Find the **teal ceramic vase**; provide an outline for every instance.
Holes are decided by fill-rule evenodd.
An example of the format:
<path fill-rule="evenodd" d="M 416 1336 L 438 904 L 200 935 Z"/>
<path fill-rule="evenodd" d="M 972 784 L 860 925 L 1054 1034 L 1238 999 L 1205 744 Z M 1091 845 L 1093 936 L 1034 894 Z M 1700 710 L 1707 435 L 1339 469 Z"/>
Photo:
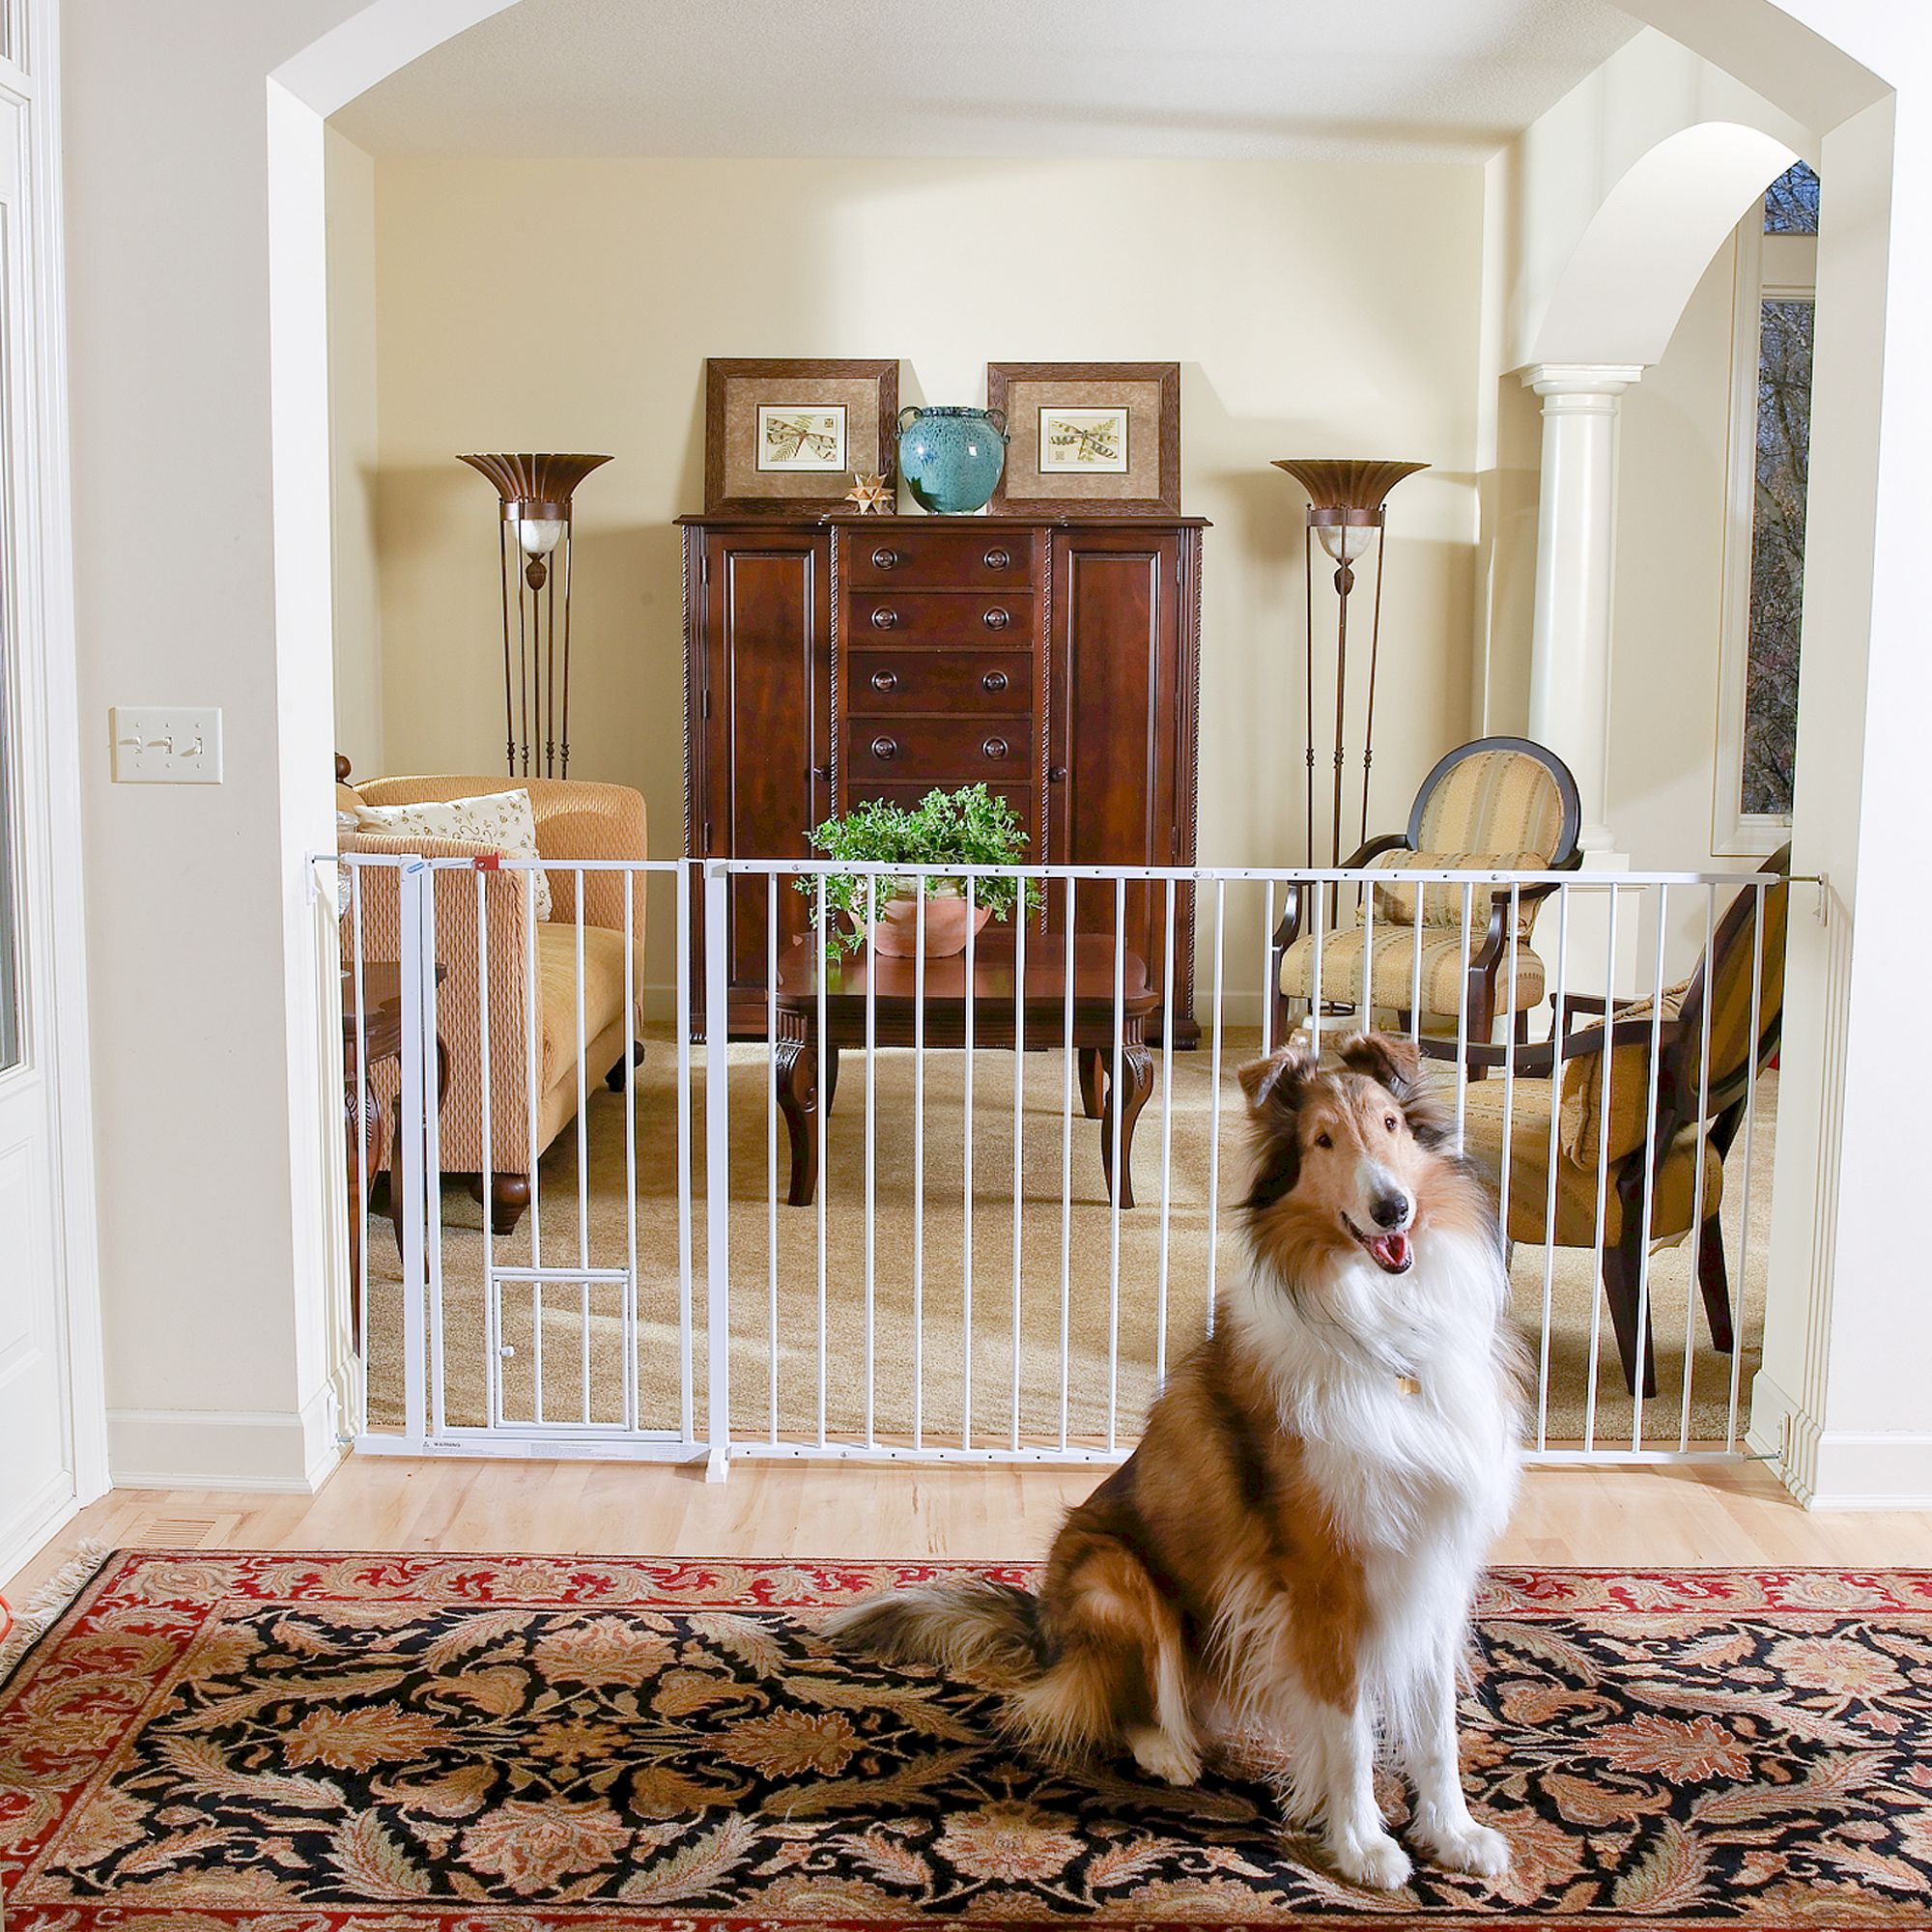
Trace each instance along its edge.
<path fill-rule="evenodd" d="M 1003 473 L 1008 440 L 1005 415 L 1001 411 L 951 406 L 927 407 L 907 406 L 898 415 L 898 468 L 916 500 L 928 511 L 940 514 L 968 514 L 981 509 L 988 501 Z"/>

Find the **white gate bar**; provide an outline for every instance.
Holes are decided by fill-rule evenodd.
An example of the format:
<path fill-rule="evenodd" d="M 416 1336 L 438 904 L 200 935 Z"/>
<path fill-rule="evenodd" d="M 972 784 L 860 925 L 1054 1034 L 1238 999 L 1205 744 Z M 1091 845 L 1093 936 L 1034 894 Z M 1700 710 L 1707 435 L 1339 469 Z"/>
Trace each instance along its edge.
<path fill-rule="evenodd" d="M 1536 1449 L 1547 1450 L 1553 1302 L 1553 1274 L 1556 1244 L 1560 1105 L 1564 1074 L 1565 1006 L 1570 917 L 1570 887 L 1558 887 L 1558 936 L 1554 988 L 1549 1035 L 1552 1054 L 1544 1225 L 1544 1267 L 1541 1307 Z M 1506 1197 L 1503 1222 L 1506 1249 L 1508 1244 L 1508 1205 Z"/>
<path fill-rule="evenodd" d="M 1262 930 L 1262 939 L 1264 962 L 1261 1051 L 1264 1059 L 1272 1053 L 1275 1043 L 1272 1037 L 1275 1003 L 1268 995 L 1267 981 L 1273 955 L 1273 934 L 1275 930 L 1273 879 L 1264 881 Z"/>
<path fill-rule="evenodd" d="M 1680 1451 L 1689 1447 L 1694 1374 L 1695 1319 L 1702 1287 L 1705 1170 L 1710 1104 L 1711 1014 L 1714 1002 L 1712 955 L 1714 951 L 1716 888 L 1705 889 L 1705 926 L 1702 953 L 1704 976 L 1698 1067 L 1698 1110 L 1694 1148 L 1693 1196 L 1690 1237 L 1692 1261 L 1690 1289 L 1686 1296 L 1686 1317 L 1683 1343 L 1683 1379 L 1679 1443 Z M 1734 1350 L 1738 1343 L 1736 1314 L 1732 1322 Z"/>
<path fill-rule="evenodd" d="M 639 1344 L 637 1215 L 638 1191 L 636 1135 L 636 1054 L 633 1030 L 637 1023 L 635 966 L 635 874 L 628 870 L 623 874 L 624 975 L 624 1070 L 622 1086 L 625 1119 L 626 1225 L 626 1280 L 622 1293 L 623 1404 L 625 1428 L 635 1431 L 640 1426 L 638 1353 Z M 650 900 L 646 878 L 646 908 Z"/>
<path fill-rule="evenodd" d="M 368 1074 L 361 867 L 350 872 L 353 963 L 353 1003 L 355 1021 L 355 1134 L 358 1185 L 355 1212 L 357 1218 L 357 1271 L 351 1288 L 360 1318 L 355 1329 L 364 1340 L 357 1353 L 357 1370 L 360 1380 L 360 1417 L 366 1426 L 368 1411 L 367 1371 L 371 1316 L 368 1279 L 370 1166 L 369 1161 L 369 1081 Z M 389 1185 L 393 1189 L 402 1185 L 402 1174 L 392 1169 Z"/>
<path fill-rule="evenodd" d="M 1458 997 L 1456 1116 L 1456 1130 L 1458 1145 L 1463 1141 L 1466 1121 L 1466 1103 L 1469 1076 L 1468 1054 L 1470 1018 L 1469 1011 L 1469 963 L 1472 934 L 1473 886 L 1465 882 L 1463 888 L 1461 939 L 1462 949 L 1457 970 Z M 1422 893 L 1418 888 L 1418 907 Z"/>
<path fill-rule="evenodd" d="M 1313 939 L 1309 1012 L 1309 1034 L 1311 1046 L 1319 1058 L 1322 1045 L 1322 989 L 1326 905 L 1326 888 L 1317 884 L 1309 895 L 1312 914 L 1311 931 Z M 1272 887 L 1268 895 L 1271 903 Z"/>
<path fill-rule="evenodd" d="M 815 964 L 816 1022 L 814 1052 L 816 1167 L 817 1348 L 816 1418 L 817 1441 L 821 1447 L 827 1443 L 828 1314 L 828 1208 L 830 1174 L 827 1147 L 828 1099 L 832 1060 L 827 1022 L 827 966 L 825 950 L 829 937 L 826 873 L 820 873 L 816 898 L 819 952 Z"/>
<path fill-rule="evenodd" d="M 406 864 L 398 877 L 401 1079 L 398 1088 L 398 1162 L 392 1162 L 391 1185 L 403 1187 L 402 1241 L 404 1322 L 405 1428 L 410 1436 L 419 1439 L 427 1434 L 425 1304 L 427 1290 L 424 1216 L 425 1192 L 423 1115 L 424 1012 L 421 984 L 424 976 L 422 901 L 428 896 L 432 877 L 426 866 Z"/>
<path fill-rule="evenodd" d="M 1061 1162 L 1062 1203 L 1059 1360 L 1060 1385 L 1059 1444 L 1064 1451 L 1068 1445 L 1070 1364 L 1070 1309 L 1072 1119 L 1076 1049 L 1074 1043 L 1074 991 L 1077 903 L 1075 883 L 1069 878 L 1064 888 L 1065 952 L 1063 972 L 1063 1033 L 1064 1077 Z"/>
<path fill-rule="evenodd" d="M 1749 1247 L 1753 1135 L 1762 1024 L 1760 1006 L 1763 971 L 1764 931 L 1768 894 L 1762 877 L 1754 885 L 1753 940 L 1750 991 L 1750 1029 L 1746 1048 L 1747 1084 L 1744 1123 L 1745 1141 L 1740 1253 L 1736 1293 L 1731 1296 L 1733 1343 L 1728 1398 L 1726 1451 L 1735 1450 L 1738 1434 L 1742 1365 L 1745 1347 L 1744 1301 Z M 1707 963 L 1707 1002 L 1711 991 L 1711 973 Z"/>
<path fill-rule="evenodd" d="M 1124 930 L 1125 880 L 1117 878 L 1115 889 L 1115 917 L 1112 1084 L 1108 1093 L 1113 1159 L 1111 1188 L 1109 1291 L 1107 1444 L 1112 1450 L 1118 1441 L 1119 1314 L 1122 1228 L 1122 1201 L 1126 1179 L 1122 1155 L 1123 1093 L 1122 1084 L 1123 1067 Z"/>
<path fill-rule="evenodd" d="M 679 1305 L 678 1309 L 680 1430 L 684 1440 L 695 1441 L 694 1249 L 693 1211 L 694 1180 L 692 1043 L 692 886 L 695 869 L 687 863 L 673 862 L 676 964 L 675 1025 L 677 1039 L 677 1115 Z"/>
<path fill-rule="evenodd" d="M 1169 1306 L 1171 1189 L 1173 1123 L 1174 987 L 1174 961 L 1176 935 L 1176 882 L 1166 882 L 1164 931 L 1163 1013 L 1162 1069 L 1163 1073 L 1161 1169 L 1159 1211 L 1155 1359 L 1155 1390 L 1165 1386 Z M 1270 1004 L 1264 989 L 1264 1007 Z"/>
<path fill-rule="evenodd" d="M 1014 942 L 1013 1149 L 1012 1171 L 1013 1213 L 1012 1223 L 1011 1392 L 1010 1438 L 1013 1449 L 1020 1447 L 1022 1270 L 1022 1209 L 1024 1191 L 1024 1104 L 1026 937 L 1028 919 L 1027 887 L 1021 882 L 1018 901 L 1013 913 Z"/>
<path fill-rule="evenodd" d="M 1607 1028 L 1615 1009 L 1616 963 L 1616 934 L 1620 896 L 1614 886 L 1607 894 L 1607 912 L 1605 924 L 1604 1065 L 1600 1076 L 1600 1105 L 1597 1187 L 1594 1215 L 1592 1261 L 1592 1317 L 1586 1378 L 1584 1449 L 1594 1449 L 1602 1320 L 1605 1297 L 1602 1285 L 1608 1192 L 1608 1149 L 1611 1094 L 1607 1052 L 1609 1037 Z M 1552 1105 L 1560 1097 L 1552 1094 Z"/>
<path fill-rule="evenodd" d="M 729 880 L 715 867 L 706 872 L 706 1134 L 708 1423 L 707 1481 L 722 1481 L 728 1472 L 731 1435 L 729 1411 L 729 1295 L 728 947 Z"/>
<path fill-rule="evenodd" d="M 1661 1190 L 1657 1137 L 1668 898 L 1668 886 L 1660 889 L 1656 914 L 1656 939 L 1651 1006 L 1644 1151 L 1645 1190 L 1639 1260 L 1633 1397 L 1632 1450 L 1641 1449 L 1646 1352 L 1650 1347 L 1649 1303 L 1652 1249 L 1657 1220 L 1657 1202 Z M 1609 1001 L 1605 1015 L 1603 1077 L 1607 1087 L 1613 1063 L 1610 1045 L 1615 1008 Z"/>
<path fill-rule="evenodd" d="M 1208 1244 L 1206 1332 L 1210 1339 L 1214 1332 L 1217 1313 L 1217 1279 L 1220 1135 L 1224 989 L 1223 985 L 1226 880 L 1215 879 L 1215 925 L 1211 991 L 1212 1036 L 1210 1059 L 1210 1108 L 1208 1158 Z M 1264 987 L 1264 1014 L 1273 1009 L 1275 987 Z"/>
<path fill-rule="evenodd" d="M 526 1090 L 527 1180 L 530 1194 L 528 1209 L 532 1262 L 539 1269 L 542 1265 L 538 1102 L 540 1024 L 537 992 L 535 869 L 525 871 Z M 540 1424 L 545 1419 L 543 1350 L 543 1293 L 540 1279 L 532 1283 L 532 1330 L 533 1419 Z"/>
<path fill-rule="evenodd" d="M 586 1057 L 588 1048 L 585 1008 L 584 937 L 585 929 L 584 876 L 581 869 L 575 870 L 574 991 L 576 1039 L 579 1257 L 581 1268 L 589 1266 L 589 1169 Z M 591 1422 L 593 1412 L 591 1364 L 591 1308 L 589 1285 L 585 1283 L 580 1287 L 581 1402 L 583 1422 Z"/>
<path fill-rule="evenodd" d="M 1517 937 L 1520 908 L 1518 886 L 1510 888 L 1507 937 L 1509 952 L 1507 1010 L 1504 1017 L 1504 1102 L 1500 1155 L 1499 1199 L 1505 1255 L 1509 1253 L 1508 1230 L 1511 1199 L 1513 1147 L 1515 1136 L 1515 1097 L 1517 1021 L 1519 995 L 1518 948 Z M 1551 1085 L 1552 1111 L 1558 1098 L 1559 1085 Z M 1466 1066 L 1462 1076 L 1466 1082 Z"/>
<path fill-rule="evenodd" d="M 914 1442 L 923 1447 L 923 1351 L 924 1244 L 923 1210 L 924 1200 L 925 947 L 925 873 L 914 874 L 915 895 L 914 1132 L 914 1259 L 912 1355 L 913 1365 Z"/>
<path fill-rule="evenodd" d="M 1411 1045 L 1419 1047 L 1421 1038 L 1424 887 L 1418 884 L 1413 887 L 1411 916 L 1411 995 L 1409 1009 L 1409 1034 Z M 1393 878 L 1393 874 L 1383 873 L 1383 878 Z M 1459 1074 L 1459 1081 L 1466 1075 Z"/>
<path fill-rule="evenodd" d="M 867 881 L 865 1087 L 866 1091 L 865 1148 L 864 1336 L 864 1399 L 865 1439 L 870 1444 L 875 1438 L 875 1398 L 876 1149 L 875 1145 L 876 1102 L 876 999 L 878 894 L 879 880 L 876 875 Z"/>
<path fill-rule="evenodd" d="M 779 1374 L 780 1340 L 779 1314 L 778 1102 L 777 988 L 779 983 L 778 917 L 780 882 L 776 875 L 767 881 L 766 1002 L 767 1234 L 767 1396 L 769 1439 L 779 1440 L 780 1419 Z M 818 969 L 824 970 L 824 934 L 816 935 Z M 819 1068 L 820 1102 L 822 1106 L 823 1067 Z"/>
<path fill-rule="evenodd" d="M 427 1269 L 430 1386 L 430 1428 L 440 1432 L 445 1423 L 445 1375 L 443 1322 L 441 1164 L 440 1139 L 439 1043 L 436 904 L 433 874 L 425 877 L 420 896 L 421 925 L 418 971 L 422 1001 L 422 1024 L 417 1040 L 422 1122 L 422 1184 L 417 1197 L 424 1218 L 424 1251 Z"/>
<path fill-rule="evenodd" d="M 489 993 L 488 872 L 479 867 L 474 873 L 476 942 L 476 978 L 482 1131 L 480 1187 L 483 1225 L 480 1248 L 485 1323 L 485 1414 L 493 1427 L 503 1422 L 501 1367 L 502 1350 L 500 1296 L 494 1275 L 494 1181 L 493 1111 Z"/>

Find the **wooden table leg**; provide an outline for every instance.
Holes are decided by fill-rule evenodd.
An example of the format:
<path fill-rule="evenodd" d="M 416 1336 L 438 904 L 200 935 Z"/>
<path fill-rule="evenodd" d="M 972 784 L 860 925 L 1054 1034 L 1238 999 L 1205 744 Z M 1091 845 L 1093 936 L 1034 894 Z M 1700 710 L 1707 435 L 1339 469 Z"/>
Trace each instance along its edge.
<path fill-rule="evenodd" d="M 1104 1077 L 1102 1049 L 1093 1046 L 1077 1047 L 1078 1081 L 1084 1115 L 1091 1120 L 1101 1118 L 1104 1102 Z"/>
<path fill-rule="evenodd" d="M 1135 1205 L 1131 1174 L 1132 1140 L 1138 1118 L 1154 1087 L 1152 1054 L 1144 1044 L 1125 1044 L 1122 1054 L 1122 1074 L 1126 1089 L 1121 1120 L 1121 1152 L 1120 1206 L 1125 1209 Z M 1114 1084 L 1109 1078 L 1101 1121 L 1101 1152 L 1110 1197 L 1114 1186 L 1113 1148 Z"/>
<path fill-rule="evenodd" d="M 786 1123 L 790 1154 L 790 1177 L 787 1203 L 794 1207 L 810 1205 L 817 1185 L 817 1142 L 816 1127 L 819 1084 L 816 1054 L 808 1042 L 787 1040 L 778 1043 L 775 1062 L 776 1099 Z"/>

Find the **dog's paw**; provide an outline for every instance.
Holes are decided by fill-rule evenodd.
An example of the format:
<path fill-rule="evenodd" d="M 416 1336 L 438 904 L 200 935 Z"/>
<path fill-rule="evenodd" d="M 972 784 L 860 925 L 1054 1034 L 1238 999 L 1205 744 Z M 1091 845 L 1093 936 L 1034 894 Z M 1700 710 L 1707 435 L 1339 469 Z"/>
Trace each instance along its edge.
<path fill-rule="evenodd" d="M 1472 1822 L 1459 1828 L 1441 1831 L 1428 1840 L 1437 1861 L 1446 1869 L 1492 1880 L 1502 1877 L 1509 1869 L 1512 1855 L 1506 1838 L 1498 1832 Z"/>
<path fill-rule="evenodd" d="M 1187 1787 L 1198 1782 L 1202 1767 L 1198 1753 L 1175 1741 L 1157 1727 L 1146 1726 L 1130 1731 L 1128 1744 L 1136 1763 L 1148 1775 L 1174 1785 Z"/>
<path fill-rule="evenodd" d="M 1394 1838 L 1383 1831 L 1329 1838 L 1325 1843 L 1330 1858 L 1343 1876 L 1361 1886 L 1390 1891 L 1404 1885 L 1413 1871 L 1410 1860 Z"/>

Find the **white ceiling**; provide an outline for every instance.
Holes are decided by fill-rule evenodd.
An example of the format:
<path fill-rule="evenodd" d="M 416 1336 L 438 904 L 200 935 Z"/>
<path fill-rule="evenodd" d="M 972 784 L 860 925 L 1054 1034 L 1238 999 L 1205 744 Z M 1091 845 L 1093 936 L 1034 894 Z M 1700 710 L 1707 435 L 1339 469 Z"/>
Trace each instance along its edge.
<path fill-rule="evenodd" d="M 1629 39 L 1637 24 L 1606 0 L 524 0 L 402 71 L 342 111 L 336 125 L 371 153 L 456 156 L 1133 156 L 1239 158 L 1478 158 L 1492 152 Z"/>

